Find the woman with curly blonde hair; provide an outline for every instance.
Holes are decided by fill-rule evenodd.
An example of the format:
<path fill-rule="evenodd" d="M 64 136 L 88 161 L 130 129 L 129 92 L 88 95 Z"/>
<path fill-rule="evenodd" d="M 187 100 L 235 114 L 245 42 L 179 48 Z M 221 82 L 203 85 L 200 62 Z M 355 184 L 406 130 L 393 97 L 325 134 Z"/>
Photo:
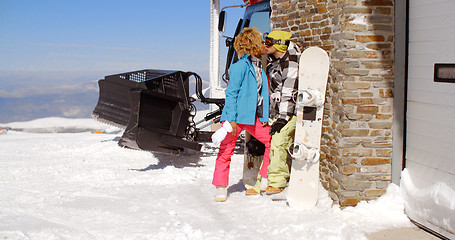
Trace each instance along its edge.
<path fill-rule="evenodd" d="M 249 54 L 260 58 L 260 56 L 265 55 L 264 50 L 265 46 L 262 39 L 261 33 L 255 28 L 244 28 L 242 32 L 235 39 L 234 44 L 234 48 L 236 51 L 238 56 L 241 57 L 246 54 Z"/>
<path fill-rule="evenodd" d="M 219 202 L 227 201 L 227 188 L 229 180 L 229 169 L 237 138 L 242 130 L 244 129 L 265 145 L 265 149 L 263 161 L 258 179 L 267 178 L 267 168 L 270 162 L 269 154 L 271 137 L 269 133 L 270 129 L 267 123 L 269 119 L 269 86 L 266 74 L 261 67 L 261 55 L 266 54 L 266 49 L 263 43 L 261 34 L 256 28 L 244 28 L 234 41 L 234 48 L 240 57 L 240 59 L 230 67 L 230 79 L 226 91 L 225 105 L 223 109 L 221 117 L 222 127 L 213 134 L 212 139 L 215 144 L 221 143 L 217 157 L 212 184 L 217 187 L 215 200 Z M 260 190 L 260 184 L 254 187 L 255 191 L 247 190 L 247 195 L 252 192 L 259 194 Z"/>

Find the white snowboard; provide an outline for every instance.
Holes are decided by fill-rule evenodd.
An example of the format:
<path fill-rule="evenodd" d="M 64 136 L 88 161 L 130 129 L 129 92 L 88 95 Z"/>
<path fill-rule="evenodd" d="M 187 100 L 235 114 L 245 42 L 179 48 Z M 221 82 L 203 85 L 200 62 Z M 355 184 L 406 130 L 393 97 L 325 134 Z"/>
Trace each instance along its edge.
<path fill-rule="evenodd" d="M 302 209 L 313 208 L 316 204 L 318 199 L 319 175 L 319 156 L 324 105 L 329 68 L 330 61 L 326 52 L 322 49 L 318 47 L 308 47 L 301 55 L 299 62 L 299 90 L 296 97 L 297 109 L 297 115 L 295 136 L 294 143 L 290 148 L 292 159 L 291 173 L 287 195 L 287 201 L 291 207 Z"/>
<path fill-rule="evenodd" d="M 243 181 L 245 188 L 248 189 L 252 188 L 256 183 L 258 174 L 263 160 L 263 155 L 261 156 L 252 156 L 248 153 L 248 149 L 246 145 L 250 140 L 252 137 L 249 133 L 245 131 L 245 147 L 244 158 Z"/>

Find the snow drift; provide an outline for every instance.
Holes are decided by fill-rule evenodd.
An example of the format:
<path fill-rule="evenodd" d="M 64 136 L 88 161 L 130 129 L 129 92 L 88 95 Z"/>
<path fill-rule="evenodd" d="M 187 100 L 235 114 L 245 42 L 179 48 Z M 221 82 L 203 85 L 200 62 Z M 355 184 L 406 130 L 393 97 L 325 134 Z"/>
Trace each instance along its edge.
<path fill-rule="evenodd" d="M 204 144 L 201 152 L 186 152 L 178 157 L 120 148 L 115 140 L 120 136 L 108 126 L 101 125 L 90 119 L 71 119 L 53 118 L 20 123 L 0 124 L 11 128 L 7 134 L 0 135 L 0 230 L 0 238 L 17 239 L 278 239 L 366 239 L 365 234 L 385 229 L 413 226 L 403 212 L 403 200 L 398 186 L 392 184 L 384 196 L 375 201 L 360 203 L 356 208 L 350 207 L 342 210 L 337 206 L 333 206 L 327 192 L 321 188 L 317 206 L 311 210 L 297 211 L 289 207 L 285 201 L 273 201 L 267 196 L 245 196 L 242 182 L 243 152 L 239 150 L 232 158 L 228 202 L 217 204 L 214 200 L 214 188 L 211 183 L 217 149 L 213 144 Z M 86 128 L 85 132 L 67 133 L 76 129 Z M 95 129 L 105 134 L 92 134 Z M 32 133 L 24 129 L 35 129 Z"/>

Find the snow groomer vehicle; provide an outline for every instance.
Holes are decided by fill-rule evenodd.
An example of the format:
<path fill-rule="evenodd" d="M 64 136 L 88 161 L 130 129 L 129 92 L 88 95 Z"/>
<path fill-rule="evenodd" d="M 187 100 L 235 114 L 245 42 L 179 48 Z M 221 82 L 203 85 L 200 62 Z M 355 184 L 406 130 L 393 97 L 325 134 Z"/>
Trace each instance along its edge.
<path fill-rule="evenodd" d="M 230 6 L 220 10 L 219 1 L 212 0 L 211 5 L 211 30 L 210 97 L 205 97 L 202 89 L 203 81 L 197 73 L 179 71 L 148 69 L 110 75 L 98 81 L 99 89 L 99 97 L 98 102 L 91 116 L 99 121 L 125 129 L 122 136 L 118 142 L 119 146 L 140 150 L 172 154 L 178 154 L 187 149 L 199 151 L 201 147 L 200 142 L 208 142 L 213 132 L 200 130 L 212 124 L 218 123 L 224 106 L 224 91 L 220 86 L 219 69 L 220 61 L 219 52 L 220 32 L 224 31 L 226 15 L 225 9 L 236 7 L 246 7 L 243 18 L 239 20 L 232 38 L 225 35 L 227 51 L 225 72 L 221 77 L 226 84 L 229 80 L 228 72 L 230 65 L 238 59 L 233 47 L 235 37 L 245 27 L 258 27 L 262 32 L 270 31 L 270 1 L 252 1 L 244 0 L 245 5 Z M 195 123 L 194 118 L 197 111 L 195 101 L 210 105 L 210 112 L 201 120 Z M 195 81 L 195 94 L 190 97 L 189 92 L 190 81 Z"/>

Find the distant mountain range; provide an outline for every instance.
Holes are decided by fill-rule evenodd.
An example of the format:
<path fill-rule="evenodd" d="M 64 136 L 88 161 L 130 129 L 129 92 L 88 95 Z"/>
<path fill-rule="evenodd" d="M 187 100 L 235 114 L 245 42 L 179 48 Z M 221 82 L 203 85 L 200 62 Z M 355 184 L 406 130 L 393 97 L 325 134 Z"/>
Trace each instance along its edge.
<path fill-rule="evenodd" d="M 27 90 L 23 89 L 18 97 L 0 97 L 0 123 L 4 123 L 20 121 L 26 121 L 38 118 L 50 117 L 83 118 L 89 118 L 97 102 L 98 96 L 98 92 L 96 83 L 87 83 L 85 84 L 81 84 L 78 88 L 63 90 L 63 88 L 59 94 L 58 89 L 49 89 L 53 91 L 34 92 L 33 89 L 29 89 L 29 95 L 27 95 Z"/>
<path fill-rule="evenodd" d="M 91 82 L 79 83 L 71 85 L 60 86 L 47 88 L 40 88 L 36 87 L 16 89 L 8 92 L 0 89 L 0 123 L 6 123 L 22 121 L 27 121 L 39 118 L 52 117 L 79 118 L 91 118 L 91 114 L 97 103 L 99 92 L 97 82 Z M 208 106 L 197 101 L 195 104 L 198 110 L 203 110 L 208 109 Z M 194 93 L 195 89 L 195 83 L 190 81 L 190 95 Z M 209 83 L 203 82 L 203 88 L 207 87 Z"/>

